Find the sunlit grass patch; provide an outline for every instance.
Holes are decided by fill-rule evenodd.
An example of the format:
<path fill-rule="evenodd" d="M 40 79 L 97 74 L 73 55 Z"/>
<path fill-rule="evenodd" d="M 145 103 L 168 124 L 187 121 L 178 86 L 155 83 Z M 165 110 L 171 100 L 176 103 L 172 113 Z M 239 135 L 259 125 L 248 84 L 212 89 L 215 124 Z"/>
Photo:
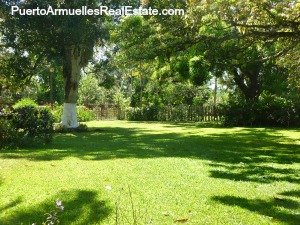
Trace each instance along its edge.
<path fill-rule="evenodd" d="M 57 134 L 53 144 L 39 148 L 29 149 L 5 150 L 0 152 L 0 177 L 4 177 L 0 183 L 0 224 L 41 224 L 45 218 L 44 213 L 48 212 L 58 198 L 63 202 L 65 209 L 60 215 L 61 224 L 163 224 L 185 223 L 190 224 L 297 224 L 300 219 L 300 186 L 299 131 L 291 130 L 264 128 L 226 128 L 190 123 L 153 123 L 114 121 L 88 122 L 90 131 L 85 133 Z"/>

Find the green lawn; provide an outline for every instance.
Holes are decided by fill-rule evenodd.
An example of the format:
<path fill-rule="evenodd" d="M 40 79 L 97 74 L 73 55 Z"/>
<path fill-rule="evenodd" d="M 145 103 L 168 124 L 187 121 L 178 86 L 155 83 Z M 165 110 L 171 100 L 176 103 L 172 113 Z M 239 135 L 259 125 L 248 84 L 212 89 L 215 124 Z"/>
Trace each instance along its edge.
<path fill-rule="evenodd" d="M 56 200 L 60 199 L 66 209 L 58 215 L 62 224 L 101 224 L 114 225 L 118 219 L 118 224 L 152 224 L 159 225 L 182 224 L 229 224 L 254 224 L 300 224 L 300 129 L 230 128 L 188 123 L 158 123 L 111 121 L 87 123 L 94 130 L 86 133 L 58 134 L 55 137 L 52 145 L 25 149 L 0 151 L 0 225 L 41 224 L 46 218 L 44 214 L 54 208 Z"/>

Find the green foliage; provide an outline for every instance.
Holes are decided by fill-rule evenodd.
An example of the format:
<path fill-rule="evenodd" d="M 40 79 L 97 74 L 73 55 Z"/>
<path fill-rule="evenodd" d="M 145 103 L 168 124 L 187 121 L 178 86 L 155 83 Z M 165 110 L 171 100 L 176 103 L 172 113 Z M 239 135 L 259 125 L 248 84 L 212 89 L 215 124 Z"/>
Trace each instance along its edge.
<path fill-rule="evenodd" d="M 13 47 L 8 45 L 5 49 L 5 45 L 0 47 L 0 78 L 1 84 L 8 89 L 13 93 L 18 93 L 24 91 L 24 89 L 28 89 L 26 86 L 31 82 L 32 74 L 37 73 L 37 65 L 44 64 L 38 60 L 31 58 L 24 49 L 15 49 L 15 47 L 19 47 L 14 42 Z M 2 22 L 4 21 L 0 20 L 0 33 L 1 35 Z M 0 38 L 2 42 L 4 38 Z M 10 50 L 14 49 L 13 52 Z M 9 24 L 12 25 L 13 23 Z M 8 28 L 9 29 L 12 27 Z"/>
<path fill-rule="evenodd" d="M 53 110 L 51 111 L 54 118 L 55 123 L 60 123 L 62 119 L 63 111 L 63 107 L 64 106 L 60 105 L 56 102 L 54 105 Z"/>
<path fill-rule="evenodd" d="M 56 133 L 64 133 L 81 132 L 87 132 L 88 130 L 88 126 L 85 124 L 79 124 L 79 126 L 75 128 L 69 128 L 59 123 L 60 124 L 55 124 L 54 129 Z"/>
<path fill-rule="evenodd" d="M 0 32 L 3 37 L 1 40 L 1 46 L 0 53 L 2 53 L 2 46 L 7 55 L 4 59 L 0 58 L 0 75 L 5 77 L 8 82 L 12 78 L 17 78 L 14 83 L 22 82 L 23 85 L 29 82 L 32 76 L 43 70 L 46 65 L 51 61 L 57 61 L 56 67 L 64 67 L 62 71 L 65 87 L 65 101 L 76 103 L 77 99 L 77 92 L 80 70 L 84 66 L 93 58 L 93 52 L 95 47 L 103 44 L 104 40 L 108 40 L 109 36 L 106 22 L 111 17 L 103 16 L 71 16 L 73 15 L 57 16 L 53 15 L 37 17 L 35 16 L 12 15 L 10 11 L 12 6 L 17 6 L 22 9 L 32 9 L 37 8 L 46 9 L 50 6 L 54 8 L 72 9 L 81 8 L 84 4 L 90 8 L 97 8 L 101 3 L 116 7 L 121 3 L 114 1 L 106 1 L 86 0 L 71 1 L 49 0 L 36 0 L 32 1 L 7 1 L 1 2 L 1 9 Z M 2 61 L 6 63 L 7 59 L 11 59 L 9 64 L 2 68 Z M 53 100 L 52 91 L 50 91 L 51 103 Z M 77 60 L 74 65 L 74 60 L 75 56 Z M 72 90 L 74 95 L 69 95 Z M 38 96 L 43 98 L 47 96 Z"/>
<path fill-rule="evenodd" d="M 131 106 L 145 107 L 132 113 L 134 117 L 156 118 L 155 112 L 150 105 L 204 104 L 208 97 L 177 83 L 192 83 L 196 85 L 203 85 L 210 79 L 210 73 L 216 76 L 216 71 L 221 71 L 218 76 L 230 76 L 225 86 L 233 92 L 238 87 L 245 99 L 228 102 L 226 110 L 231 111 L 230 115 L 239 124 L 273 124 L 273 120 L 280 124 L 295 124 L 293 118 L 297 118 L 298 102 L 290 99 L 287 86 L 299 86 L 299 37 L 299 19 L 298 15 L 300 4 L 295 1 L 267 1 L 233 0 L 215 1 L 211 0 L 201 1 L 155 1 L 142 1 L 148 6 L 161 9 L 174 7 L 183 8 L 187 11 L 185 16 L 168 17 L 158 16 L 137 16 L 113 18 L 114 22 L 110 24 L 112 47 L 107 49 L 110 55 L 117 56 L 109 60 L 103 60 L 93 72 L 98 75 L 92 79 L 87 79 L 82 82 L 79 101 L 83 105 L 104 101 L 111 101 L 108 96 L 116 90 L 109 91 L 99 88 L 99 83 L 107 89 L 118 86 L 118 90 L 124 91 L 124 99 L 131 98 Z M 100 2 L 92 0 L 67 1 L 49 0 L 37 0 L 33 1 L 4 1 L 1 5 L 1 14 L 4 18 L 0 22 L 1 39 L 4 46 L 0 51 L 0 85 L 15 87 L 19 84 L 25 85 L 29 82 L 32 75 L 44 68 L 48 60 L 57 60 L 57 67 L 62 68 L 62 57 L 70 47 L 75 46 L 81 53 L 81 64 L 86 65 L 91 58 L 94 47 L 108 38 L 107 17 L 74 17 L 70 16 L 60 17 L 42 17 L 38 20 L 34 17 L 14 16 L 10 15 L 10 6 L 14 4 L 29 8 L 37 5 L 41 8 L 48 6 L 70 8 L 86 5 L 96 8 Z M 46 100 L 50 94 L 47 84 L 39 88 L 38 100 Z M 101 1 L 102 5 L 111 5 L 115 6 L 124 1 Z M 61 119 L 61 108 L 54 112 L 57 122 Z M 83 110 L 81 121 L 89 120 L 88 113 Z M 40 76 L 46 81 L 49 74 L 41 72 Z M 259 97 L 263 91 L 269 91 L 271 95 Z M 68 66 L 63 69 L 68 75 Z M 281 64 L 286 68 L 275 68 Z M 159 61 L 159 65 L 155 66 L 155 60 Z M 280 79 L 290 76 L 290 80 Z M 133 4 L 139 4 L 138 0 Z M 259 102 L 250 103 L 254 100 Z"/>
<path fill-rule="evenodd" d="M 78 122 L 85 122 L 95 120 L 95 116 L 92 110 L 91 110 L 84 106 L 77 106 L 77 116 Z M 52 109 L 52 114 L 56 123 L 60 123 L 62 119 L 63 111 L 63 106 L 61 105 L 55 104 L 53 111 Z"/>
<path fill-rule="evenodd" d="M 163 80 L 166 79 L 171 76 L 172 76 L 172 72 L 169 64 L 166 65 L 160 68 L 156 71 L 155 70 L 155 74 L 159 79 Z"/>
<path fill-rule="evenodd" d="M 163 105 L 179 105 L 183 104 L 187 105 L 191 105 L 195 103 L 199 103 L 203 104 L 207 102 L 210 92 L 210 90 L 206 87 L 200 87 L 186 83 L 166 83 L 163 85 L 161 85 L 159 92 L 161 99 L 161 103 L 163 103 Z"/>
<path fill-rule="evenodd" d="M 138 107 L 129 107 L 125 109 L 125 115 L 126 115 L 125 119 L 129 121 L 143 121 L 144 119 L 142 109 Z"/>
<path fill-rule="evenodd" d="M 31 99 L 28 98 L 24 98 L 20 100 L 15 104 L 14 103 L 13 108 L 16 109 L 21 108 L 27 106 L 32 106 L 33 108 L 37 108 L 38 106 L 38 104 L 34 101 Z"/>
<path fill-rule="evenodd" d="M 91 110 L 84 106 L 78 106 L 77 109 L 77 116 L 78 122 L 85 122 L 95 120 L 95 116 L 92 110 Z"/>
<path fill-rule="evenodd" d="M 222 118 L 224 125 L 231 126 L 292 126 L 299 126 L 300 111 L 296 106 L 294 102 L 286 98 L 280 97 L 266 93 L 264 93 L 258 101 L 247 101 L 239 98 L 234 100 L 232 98 L 228 103 L 221 106 L 220 114 Z"/>
<path fill-rule="evenodd" d="M 190 78 L 193 83 L 200 86 L 206 83 L 209 79 L 209 72 L 207 63 L 205 62 L 203 57 L 202 57 L 196 56 L 198 57 L 193 57 L 189 62 L 189 68 Z"/>
<path fill-rule="evenodd" d="M 189 61 L 187 57 L 180 58 L 174 57 L 176 58 L 171 58 L 171 62 L 172 70 L 174 70 L 177 74 L 180 79 L 180 80 L 185 81 L 189 79 Z"/>
<path fill-rule="evenodd" d="M 68 127 L 64 126 L 60 123 L 56 123 L 54 126 L 54 131 L 57 133 L 68 133 L 71 128 L 66 128 Z"/>
<path fill-rule="evenodd" d="M 18 132 L 15 128 L 11 120 L 6 120 L 8 119 L 4 117 L 0 117 L 0 149 L 5 148 L 12 147 L 16 147 L 18 144 L 19 137 Z"/>
<path fill-rule="evenodd" d="M 78 124 L 80 125 L 76 128 L 74 128 L 74 131 L 79 132 L 87 132 L 88 130 L 88 126 L 85 124 Z"/>
<path fill-rule="evenodd" d="M 59 224 L 60 223 L 59 216 L 58 217 L 59 213 L 60 212 L 64 210 L 64 206 L 63 206 L 61 201 L 57 200 L 56 202 L 55 209 L 51 211 L 50 212 L 45 214 L 46 218 L 46 222 L 44 222 L 42 223 L 46 225 L 50 225 Z"/>
<path fill-rule="evenodd" d="M 31 140 L 38 143 L 40 142 L 44 143 L 48 143 L 52 141 L 53 133 L 53 126 L 54 120 L 50 110 L 47 108 L 35 108 L 30 105 L 16 108 L 13 117 L 12 122 L 14 126 L 18 131 L 21 135 L 25 145 Z"/>
<path fill-rule="evenodd" d="M 276 125 L 289 127 L 290 126 L 300 126 L 300 113 L 299 106 L 297 106 L 297 103 L 287 97 L 283 97 L 274 95 L 269 93 L 263 93 L 260 99 L 260 103 L 261 107 L 259 108 L 265 113 L 258 112 L 257 116 L 261 122 L 262 123 L 266 120 L 265 124 L 268 125 Z"/>
<path fill-rule="evenodd" d="M 98 60 L 100 61 L 94 62 L 92 63 L 91 74 L 86 75 L 91 78 L 89 79 L 94 79 L 98 80 L 94 83 L 101 87 L 103 87 L 106 89 L 111 89 L 116 83 L 116 78 L 119 74 L 119 72 L 115 62 L 111 59 L 112 55 L 111 57 L 112 52 L 109 51 L 112 49 L 108 49 L 105 53 L 105 58 L 101 59 Z"/>
<path fill-rule="evenodd" d="M 53 137 L 53 126 L 54 120 L 52 115 L 49 109 L 45 108 L 35 108 L 29 101 L 29 105 L 24 104 L 17 107 L 12 111 L 2 111 L 0 118 L 0 136 L 1 141 L 0 148 L 7 147 L 14 147 L 27 145 L 34 144 L 42 144 L 51 142 Z"/>
<path fill-rule="evenodd" d="M 82 78 L 80 82 L 78 91 L 79 93 L 79 98 L 78 100 L 79 104 L 86 105 L 91 104 L 95 104 L 99 103 L 103 101 L 105 97 L 105 90 L 99 86 L 99 82 L 97 78 L 93 75 L 87 75 Z"/>
<path fill-rule="evenodd" d="M 153 105 L 149 106 L 146 106 L 141 108 L 137 107 L 133 108 L 132 107 L 126 108 L 126 113 L 125 111 L 126 119 L 126 120 L 131 121 L 159 121 L 159 114 L 161 107 Z"/>
<path fill-rule="evenodd" d="M 64 83 L 63 78 L 61 75 L 63 71 L 61 66 L 59 66 L 59 64 L 60 63 L 53 61 L 49 67 L 45 69 L 36 76 L 34 78 L 35 82 L 37 85 L 37 102 L 41 103 L 41 104 L 58 102 L 58 103 L 62 104 L 64 100 Z"/>
<path fill-rule="evenodd" d="M 125 115 L 125 119 L 129 121 L 172 121 L 174 122 L 179 121 L 183 122 L 192 121 L 196 121 L 213 120 L 212 110 L 213 108 L 208 106 L 198 105 L 188 105 L 182 104 L 180 105 L 170 106 L 160 105 L 155 105 L 145 106 L 141 108 L 140 107 L 132 108 L 133 107 L 126 108 Z"/>
<path fill-rule="evenodd" d="M 152 58 L 153 54 L 150 41 L 147 43 L 145 43 L 145 38 L 149 37 L 153 32 L 153 27 L 151 27 L 149 22 L 145 18 L 141 16 L 135 15 L 136 16 L 123 17 L 119 23 L 113 28 L 115 28 L 111 34 L 111 39 L 117 46 L 119 50 L 118 53 L 118 57 L 123 60 L 123 63 L 132 61 L 139 62 L 140 60 Z"/>

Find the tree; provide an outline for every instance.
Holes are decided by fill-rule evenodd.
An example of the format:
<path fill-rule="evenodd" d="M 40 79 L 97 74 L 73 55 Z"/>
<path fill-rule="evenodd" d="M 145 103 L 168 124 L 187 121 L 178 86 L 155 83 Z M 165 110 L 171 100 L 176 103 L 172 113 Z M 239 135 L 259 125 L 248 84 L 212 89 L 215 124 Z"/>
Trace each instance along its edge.
<path fill-rule="evenodd" d="M 50 60 L 54 58 L 59 58 L 63 69 L 64 87 L 64 107 L 62 120 L 62 124 L 68 127 L 73 128 L 78 126 L 76 114 L 76 107 L 78 87 L 80 76 L 81 68 L 85 66 L 92 57 L 94 45 L 103 43 L 108 37 L 108 33 L 105 24 L 106 16 L 24 16 L 17 14 L 14 15 L 10 14 L 11 6 L 15 5 L 23 9 L 34 9 L 38 7 L 41 9 L 48 9 L 49 5 L 55 8 L 62 8 L 66 9 L 79 8 L 84 5 L 94 8 L 98 7 L 97 1 L 93 0 L 64 1 L 54 0 L 38 0 L 26 1 L 1 1 L 1 15 L 3 16 L 0 27 L 4 38 L 5 49 L 11 49 L 13 55 L 12 59 L 17 60 L 21 58 L 22 60 L 31 59 L 35 60 L 34 68 L 41 66 L 43 60 Z M 14 74 L 17 80 L 25 80 L 33 74 L 26 71 L 23 66 L 16 65 L 10 68 L 14 70 L 7 75 Z M 109 1 L 107 2 L 102 2 L 102 4 L 114 4 L 115 2 Z M 26 57 L 23 56 L 26 52 Z"/>
<path fill-rule="evenodd" d="M 129 69 L 130 76 L 129 74 L 131 80 L 136 73 L 139 78 L 139 104 L 141 108 L 143 104 L 144 77 L 143 75 L 145 70 L 144 70 L 147 60 L 151 59 L 151 45 L 144 43 L 144 40 L 150 36 L 153 31 L 148 22 L 144 20 L 142 16 L 129 16 L 121 19 L 120 24 L 117 25 L 112 33 L 112 40 L 115 46 L 116 52 L 115 60 L 119 64 L 119 68 L 124 71 Z"/>
<path fill-rule="evenodd" d="M 228 0 L 222 1 L 207 0 L 203 1 L 189 1 L 185 3 L 179 0 L 171 3 L 161 0 L 148 3 L 153 7 L 181 6 L 186 9 L 186 15 L 182 17 L 174 17 L 166 19 L 161 17 L 148 18 L 152 27 L 155 31 L 142 42 L 152 47 L 152 58 L 158 57 L 162 63 L 159 71 L 162 76 L 175 74 L 170 71 L 170 63 L 174 57 L 177 65 L 173 69 L 180 77 L 198 82 L 205 81 L 199 77 L 206 77 L 205 69 L 219 75 L 225 71 L 232 76 L 235 83 L 243 93 L 246 99 L 257 100 L 263 89 L 263 77 L 275 70 L 278 62 L 291 62 L 290 66 L 297 67 L 297 60 L 293 61 L 299 54 L 300 37 L 299 33 L 300 25 L 299 10 L 300 4 L 295 1 L 277 1 L 273 0 L 257 1 Z M 190 59 L 195 57 L 201 58 L 197 63 Z M 192 76 L 196 74 L 200 75 L 198 77 Z M 286 68 L 290 65 L 285 63 Z M 197 74 L 192 72 L 198 70 Z M 186 71 L 189 66 L 189 72 Z"/>
<path fill-rule="evenodd" d="M 50 103 L 53 108 L 53 103 L 56 102 L 59 104 L 63 104 L 64 100 L 64 83 L 62 75 L 61 77 L 62 71 L 62 66 L 57 65 L 57 62 L 53 61 L 52 62 L 34 77 L 33 80 L 37 80 L 36 81 L 38 85 L 37 101 L 40 103 Z M 31 81 L 32 84 L 35 81 Z"/>
<path fill-rule="evenodd" d="M 81 80 L 79 87 L 79 102 L 87 106 L 90 104 L 96 104 L 103 103 L 103 102 L 105 98 L 105 90 L 99 86 L 99 81 L 95 76 L 94 74 L 89 74 L 91 75 L 85 75 Z"/>

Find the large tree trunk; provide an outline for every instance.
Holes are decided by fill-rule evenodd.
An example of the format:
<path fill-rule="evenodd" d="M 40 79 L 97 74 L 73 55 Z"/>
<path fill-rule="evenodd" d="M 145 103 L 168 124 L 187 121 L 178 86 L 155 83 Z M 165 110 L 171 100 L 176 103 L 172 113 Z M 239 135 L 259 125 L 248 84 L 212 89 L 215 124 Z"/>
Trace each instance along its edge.
<path fill-rule="evenodd" d="M 257 68 L 253 69 L 254 70 L 240 69 L 238 70 L 236 67 L 233 71 L 233 72 L 235 84 L 237 85 L 244 95 L 246 100 L 258 101 L 258 99 L 261 93 L 261 88 L 259 82 L 259 78 L 260 68 L 258 65 Z"/>
<path fill-rule="evenodd" d="M 75 128 L 79 126 L 78 119 L 77 121 L 76 107 L 78 92 L 78 87 L 79 83 L 81 66 L 80 65 L 81 59 L 80 48 L 75 46 L 70 46 L 72 47 L 65 48 L 63 63 L 63 68 L 64 86 L 65 92 L 63 112 L 62 121 L 62 125 L 71 128 Z"/>

